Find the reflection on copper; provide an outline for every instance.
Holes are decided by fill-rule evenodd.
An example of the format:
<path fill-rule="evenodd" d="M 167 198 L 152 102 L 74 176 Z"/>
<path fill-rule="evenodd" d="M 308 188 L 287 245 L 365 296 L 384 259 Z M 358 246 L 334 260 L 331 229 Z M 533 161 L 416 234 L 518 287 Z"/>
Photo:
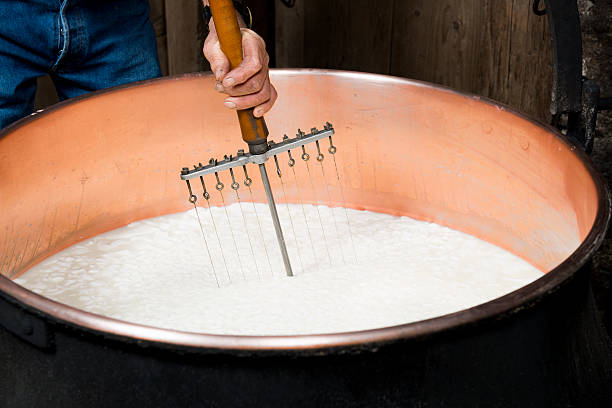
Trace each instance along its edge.
<path fill-rule="evenodd" d="M 303 70 L 275 70 L 271 75 L 281 97 L 267 116 L 271 139 L 279 140 L 284 134 L 327 121 L 334 123 L 339 173 L 347 206 L 436 222 L 477 236 L 517 254 L 545 272 L 557 268 L 539 281 L 520 290 L 522 298 L 505 297 L 467 311 L 397 327 L 364 332 L 321 336 L 261 337 L 211 336 L 148 328 L 90 314 L 56 303 L 28 291 L 1 277 L 0 290 L 56 317 L 99 330 L 132 337 L 195 346 L 230 348 L 305 348 L 347 344 L 409 336 L 457 324 L 513 307 L 531 296 L 538 296 L 568 276 L 601 239 L 610 213 L 607 193 L 585 157 L 555 132 L 494 103 L 419 82 L 368 74 Z M 184 184 L 177 175 L 185 164 L 196 163 L 244 148 L 233 112 L 223 108 L 223 97 L 213 90 L 214 79 L 208 75 L 188 75 L 119 88 L 71 101 L 24 120 L 0 133 L 0 271 L 12 280 L 37 262 L 79 241 L 141 219 L 190 209 Z M 291 186 L 286 187 L 286 202 L 314 202 L 313 196 Z M 333 205 L 341 204 L 337 182 L 329 179 Z M 266 200 L 260 182 L 252 186 L 255 201 Z M 307 174 L 298 168 L 297 177 L 305 186 Z M 285 195 L 277 193 L 277 200 L 283 202 Z M 572 254 L 580 258 L 564 262 Z"/>

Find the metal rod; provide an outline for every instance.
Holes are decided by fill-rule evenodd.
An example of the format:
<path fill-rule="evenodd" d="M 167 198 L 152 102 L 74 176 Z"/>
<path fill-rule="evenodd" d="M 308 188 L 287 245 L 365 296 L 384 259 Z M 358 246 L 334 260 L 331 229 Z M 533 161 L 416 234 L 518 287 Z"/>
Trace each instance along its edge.
<path fill-rule="evenodd" d="M 283 261 L 284 263 L 287 276 L 293 276 L 291 265 L 285 242 L 275 203 L 270 184 L 265 165 L 265 163 L 259 164 L 259 168 L 267 199 L 268 204 L 272 218 Z"/>
<path fill-rule="evenodd" d="M 274 156 L 277 172 L 281 186 L 289 218 L 291 227 L 293 234 L 299 259 L 302 272 L 305 270 L 301 254 L 300 247 L 297 236 L 290 209 L 282 177 L 282 173 L 280 169 L 278 161 L 277 156 Z"/>
<path fill-rule="evenodd" d="M 271 264 L 265 241 L 265 239 L 262 228 L 260 220 L 255 204 L 253 194 L 251 188 L 252 180 L 249 176 L 245 165 L 243 169 L 245 177 L 244 184 L 247 188 L 249 192 L 251 204 L 252 204 L 254 213 L 256 218 L 264 250 L 268 264 L 270 269 L 270 273 L 273 274 L 273 270 Z M 261 278 L 261 276 L 258 277 Z"/>

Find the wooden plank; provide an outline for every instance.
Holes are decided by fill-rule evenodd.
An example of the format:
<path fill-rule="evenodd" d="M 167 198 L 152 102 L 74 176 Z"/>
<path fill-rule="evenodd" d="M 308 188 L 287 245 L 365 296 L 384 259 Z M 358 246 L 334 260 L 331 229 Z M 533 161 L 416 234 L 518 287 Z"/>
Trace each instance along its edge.
<path fill-rule="evenodd" d="M 150 16 L 156 35 L 158 55 L 161 70 L 163 75 L 168 75 L 168 59 L 167 36 L 166 27 L 165 4 L 165 0 L 149 0 L 150 6 Z"/>
<path fill-rule="evenodd" d="M 463 91 L 470 90 L 473 86 L 473 65 L 478 47 L 475 36 L 482 20 L 483 6 L 489 5 L 487 1 L 443 0 L 433 2 L 420 0 L 396 2 L 394 12 L 394 24 L 391 67 L 390 74 L 424 80 L 450 86 Z"/>
<path fill-rule="evenodd" d="M 446 85 L 457 90 L 479 94 L 510 105 L 542 120 L 547 120 L 551 80 L 550 55 L 550 42 L 546 20 L 532 14 L 530 0 L 510 0 L 501 2 L 489 0 L 441 0 L 434 2 L 419 0 L 408 0 L 395 3 L 394 11 L 391 74 L 423 80 Z"/>
<path fill-rule="evenodd" d="M 281 68 L 294 67 L 304 67 L 304 47 L 305 43 L 304 34 L 304 24 L 305 6 L 304 1 L 296 1 L 295 6 L 291 8 L 286 7 L 278 0 L 275 7 L 275 37 L 276 59 L 276 66 Z"/>
<path fill-rule="evenodd" d="M 483 27 L 477 40 L 479 52 L 471 63 L 475 65 L 474 76 L 479 79 L 474 82 L 472 87 L 465 90 L 477 94 L 486 96 L 499 101 L 505 102 L 509 101 L 508 95 L 510 88 L 510 57 L 512 41 L 512 24 L 514 1 L 506 1 L 501 4 L 488 4 L 483 17 Z"/>
<path fill-rule="evenodd" d="M 55 87 L 49 75 L 45 75 L 45 76 L 37 78 L 37 89 L 35 97 L 34 110 L 42 109 L 47 107 L 58 102 L 58 98 Z"/>
<path fill-rule="evenodd" d="M 518 31 L 521 47 L 512 46 L 512 50 L 522 56 L 523 60 L 517 62 L 519 66 L 510 67 L 516 71 L 521 71 L 520 80 L 525 86 L 519 87 L 521 94 L 517 96 L 521 105 L 517 105 L 520 110 L 546 122 L 550 122 L 550 96 L 552 84 L 552 50 L 550 44 L 550 35 L 548 22 L 546 18 L 537 16 L 523 8 L 515 8 L 515 12 L 523 14 L 515 16 L 515 21 L 522 17 L 527 22 L 525 32 Z M 512 98 L 509 102 L 514 106 L 516 99 Z"/>
<path fill-rule="evenodd" d="M 275 3 L 278 3 L 273 0 L 249 0 L 247 3 L 251 11 L 253 18 L 253 25 L 252 29 L 260 35 L 264 39 L 270 60 L 269 65 L 274 68 L 276 62 L 275 47 Z"/>
<path fill-rule="evenodd" d="M 536 16 L 531 10 L 531 3 L 527 0 L 513 0 L 506 3 L 508 7 L 500 8 L 498 4 L 488 10 L 487 29 L 481 41 L 483 45 L 477 63 L 486 68 L 476 73 L 483 81 L 476 83 L 473 92 L 483 95 L 507 104 L 530 115 L 547 122 L 550 120 L 549 108 L 552 79 L 550 36 L 546 18 Z"/>
<path fill-rule="evenodd" d="M 355 0 L 348 2 L 341 0 L 309 0 L 308 5 L 304 10 L 304 59 L 303 64 L 307 67 L 315 67 L 365 71 L 379 73 L 387 73 L 389 69 L 393 7 L 394 0 L 377 0 L 375 7 L 370 0 Z"/>
<path fill-rule="evenodd" d="M 165 7 L 167 38 L 168 60 L 168 74 L 173 75 L 211 69 L 202 54 L 203 40 L 203 32 L 201 12 L 202 8 L 201 2 L 196 0 L 165 0 Z"/>

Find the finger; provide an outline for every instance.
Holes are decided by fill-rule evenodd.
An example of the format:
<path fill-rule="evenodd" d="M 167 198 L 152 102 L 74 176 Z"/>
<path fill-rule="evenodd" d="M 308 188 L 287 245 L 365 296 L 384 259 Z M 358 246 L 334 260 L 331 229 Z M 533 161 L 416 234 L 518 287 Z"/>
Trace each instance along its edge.
<path fill-rule="evenodd" d="M 249 30 L 244 30 L 242 39 L 243 57 L 242 64 L 227 74 L 223 81 L 223 87 L 228 88 L 244 83 L 260 71 L 264 66 L 264 62 L 267 66 L 267 61 L 265 48 L 265 44 L 259 36 Z"/>
<path fill-rule="evenodd" d="M 226 93 L 231 96 L 242 96 L 255 93 L 261 91 L 263 87 L 266 83 L 266 79 L 268 78 L 268 69 L 262 69 L 245 83 L 234 86 L 228 88 L 224 88 Z"/>
<path fill-rule="evenodd" d="M 273 106 L 277 99 L 278 95 L 274 87 L 271 84 L 271 96 L 269 100 L 260 105 L 256 107 L 255 108 L 253 114 L 256 117 L 260 117 L 262 116 L 270 110 Z"/>
<path fill-rule="evenodd" d="M 242 110 L 261 105 L 271 99 L 272 93 L 272 88 L 269 83 L 269 79 L 266 79 L 266 83 L 259 92 L 243 96 L 237 97 L 230 97 L 225 99 L 224 105 L 229 108 L 234 109 Z"/>
<path fill-rule="evenodd" d="M 219 82 L 223 80 L 225 76 L 230 70 L 230 65 L 229 61 L 221 49 L 220 43 L 215 35 L 209 34 L 205 41 L 203 51 L 204 55 L 210 64 L 211 70 L 215 76 L 216 80 Z"/>

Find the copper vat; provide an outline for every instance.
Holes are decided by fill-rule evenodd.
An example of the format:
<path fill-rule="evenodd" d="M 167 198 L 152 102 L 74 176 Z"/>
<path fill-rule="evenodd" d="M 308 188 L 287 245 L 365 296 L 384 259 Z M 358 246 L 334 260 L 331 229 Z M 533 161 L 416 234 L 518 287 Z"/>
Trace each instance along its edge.
<path fill-rule="evenodd" d="M 610 402 L 610 394 L 604 385 L 612 381 L 612 343 L 594 313 L 588 279 L 590 259 L 603 240 L 610 215 L 609 194 L 586 156 L 557 132 L 492 101 L 416 81 L 369 74 L 312 70 L 275 70 L 271 75 L 281 97 L 267 119 L 272 137 L 333 122 L 347 206 L 434 221 L 485 239 L 514 253 L 548 273 L 542 278 L 508 295 L 470 309 L 424 321 L 362 332 L 290 337 L 241 337 L 179 332 L 117 321 L 60 304 L 28 291 L 11 281 L 37 262 L 81 240 L 141 219 L 190 209 L 184 184 L 177 177 L 181 167 L 243 148 L 234 113 L 225 109 L 209 75 L 199 74 L 156 80 L 108 90 L 62 103 L 24 119 L 0 132 L 0 350 L 6 362 L 0 366 L 0 399 L 8 406 L 210 406 L 229 405 L 304 406 L 323 405 L 404 406 L 408 404 L 461 405 L 548 405 Z M 288 200 L 297 201 L 297 191 L 290 191 Z M 264 200 L 263 191 L 256 189 L 256 199 Z"/>

